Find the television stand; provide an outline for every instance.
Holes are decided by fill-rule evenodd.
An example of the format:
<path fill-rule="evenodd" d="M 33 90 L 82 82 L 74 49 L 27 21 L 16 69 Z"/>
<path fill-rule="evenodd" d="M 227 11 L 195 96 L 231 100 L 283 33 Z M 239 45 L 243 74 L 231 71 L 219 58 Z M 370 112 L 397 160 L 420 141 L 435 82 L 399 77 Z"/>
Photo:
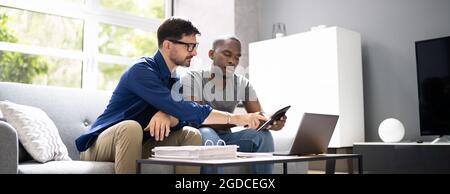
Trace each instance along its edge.
<path fill-rule="evenodd" d="M 432 144 L 428 142 L 419 143 L 413 142 L 395 143 L 373 142 L 367 142 L 363 143 L 355 143 L 353 146 L 353 153 L 358 154 L 362 154 L 363 158 L 364 173 L 374 174 L 450 174 L 450 167 L 449 163 L 450 159 L 450 143 L 440 143 Z"/>
<path fill-rule="evenodd" d="M 432 141 L 431 144 L 440 143 L 448 143 L 450 142 L 444 135 L 440 135 L 440 136 Z"/>

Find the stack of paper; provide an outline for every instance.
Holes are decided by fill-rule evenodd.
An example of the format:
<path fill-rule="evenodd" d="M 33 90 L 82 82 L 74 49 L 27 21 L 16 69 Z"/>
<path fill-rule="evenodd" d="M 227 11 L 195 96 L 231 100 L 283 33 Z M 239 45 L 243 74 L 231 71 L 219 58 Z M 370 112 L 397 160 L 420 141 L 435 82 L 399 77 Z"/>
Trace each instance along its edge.
<path fill-rule="evenodd" d="M 162 146 L 156 147 L 152 150 L 153 154 L 153 157 L 158 158 L 186 159 L 224 159 L 237 158 L 237 151 L 238 145 L 227 145 L 225 146 Z"/>

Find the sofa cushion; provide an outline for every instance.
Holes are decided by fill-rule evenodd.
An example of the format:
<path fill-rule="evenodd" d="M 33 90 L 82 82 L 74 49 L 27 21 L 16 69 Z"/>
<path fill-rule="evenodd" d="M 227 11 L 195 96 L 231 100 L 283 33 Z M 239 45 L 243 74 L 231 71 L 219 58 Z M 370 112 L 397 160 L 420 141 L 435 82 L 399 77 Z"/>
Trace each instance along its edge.
<path fill-rule="evenodd" d="M 114 162 L 103 162 L 81 161 L 51 161 L 44 164 L 32 161 L 21 163 L 18 167 L 19 174 L 114 174 Z"/>
<path fill-rule="evenodd" d="M 75 145 L 75 139 L 81 135 L 104 110 L 108 103 L 111 96 L 112 92 L 75 88 L 67 88 L 51 86 L 47 86 L 24 84 L 16 83 L 0 82 L 0 101 L 7 100 L 20 104 L 36 107 L 42 109 L 52 120 L 55 124 L 58 130 L 62 140 L 67 148 L 70 156 L 73 160 L 79 160 L 79 153 Z"/>
<path fill-rule="evenodd" d="M 38 108 L 17 104 L 7 101 L 0 101 L 0 108 L 8 121 L 17 131 L 18 137 L 20 141 L 29 154 L 38 162 L 46 162 L 52 160 L 71 160 L 66 147 L 63 143 L 60 137 L 57 129 L 55 125 L 47 115 L 45 112 Z"/>

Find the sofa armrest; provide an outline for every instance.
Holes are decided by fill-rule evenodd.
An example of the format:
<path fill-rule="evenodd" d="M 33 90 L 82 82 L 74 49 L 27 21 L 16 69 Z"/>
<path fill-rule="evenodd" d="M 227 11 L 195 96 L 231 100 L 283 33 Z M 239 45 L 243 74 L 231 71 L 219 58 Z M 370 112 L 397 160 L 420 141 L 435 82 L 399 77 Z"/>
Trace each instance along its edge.
<path fill-rule="evenodd" d="M 0 174 L 17 174 L 18 166 L 18 138 L 16 130 L 10 125 L 4 121 L 0 121 L 0 154 L 1 158 L 0 163 Z"/>

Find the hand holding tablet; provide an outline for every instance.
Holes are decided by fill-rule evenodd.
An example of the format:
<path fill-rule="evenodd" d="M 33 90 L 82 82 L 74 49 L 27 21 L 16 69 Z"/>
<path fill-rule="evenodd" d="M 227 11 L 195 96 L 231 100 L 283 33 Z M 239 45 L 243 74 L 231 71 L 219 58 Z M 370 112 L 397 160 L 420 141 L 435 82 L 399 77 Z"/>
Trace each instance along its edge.
<path fill-rule="evenodd" d="M 269 120 L 265 122 L 261 125 L 260 126 L 257 130 L 258 131 L 262 129 L 266 129 L 268 126 L 273 124 L 273 122 L 274 122 L 281 119 L 286 113 L 290 107 L 291 106 L 287 106 L 283 108 L 274 113 Z"/>

